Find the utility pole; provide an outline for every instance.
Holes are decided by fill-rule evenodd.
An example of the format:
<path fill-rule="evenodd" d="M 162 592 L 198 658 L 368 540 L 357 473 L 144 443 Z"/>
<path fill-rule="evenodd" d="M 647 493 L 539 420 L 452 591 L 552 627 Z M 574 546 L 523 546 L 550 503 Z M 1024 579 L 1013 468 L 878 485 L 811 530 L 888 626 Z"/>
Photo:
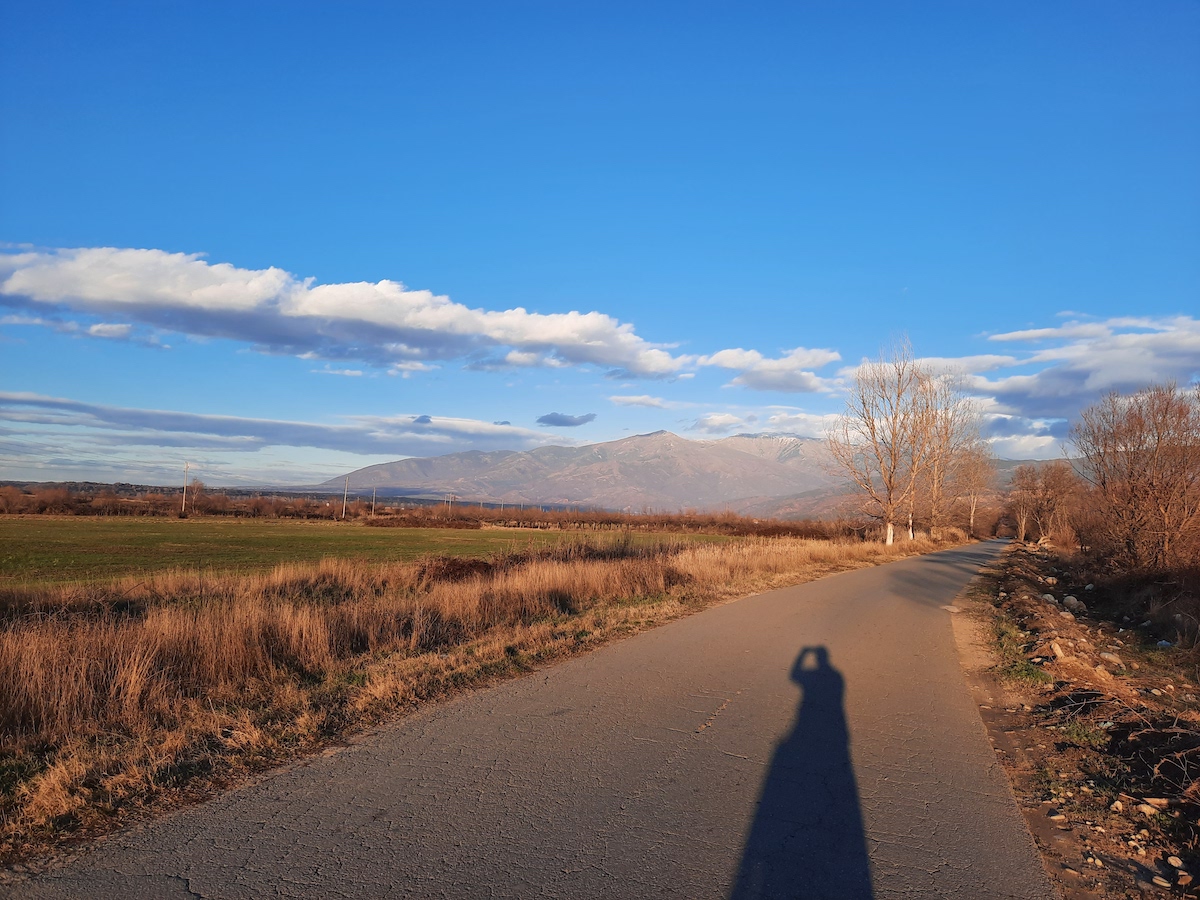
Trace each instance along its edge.
<path fill-rule="evenodd" d="M 186 515 L 187 495 L 188 474 L 190 465 L 189 462 L 185 461 L 185 475 L 183 483 L 183 497 L 181 509 L 181 516 Z"/>
<path fill-rule="evenodd" d="M 346 517 L 348 494 L 348 475 L 345 480 L 345 484 L 343 500 L 342 520 L 344 521 Z"/>
<path fill-rule="evenodd" d="M 372 499 L 371 514 L 373 518 L 375 514 L 376 502 L 376 496 L 377 488 L 373 488 Z"/>

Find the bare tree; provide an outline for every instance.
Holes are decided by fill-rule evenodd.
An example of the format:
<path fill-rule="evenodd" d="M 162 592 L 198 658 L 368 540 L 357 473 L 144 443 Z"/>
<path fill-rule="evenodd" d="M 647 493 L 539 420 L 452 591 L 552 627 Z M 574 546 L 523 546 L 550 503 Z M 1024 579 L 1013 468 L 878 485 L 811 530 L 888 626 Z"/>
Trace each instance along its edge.
<path fill-rule="evenodd" d="M 1069 524 L 1070 510 L 1079 490 L 1079 483 L 1070 465 L 1065 460 L 1056 460 L 1040 465 L 1022 465 L 1015 470 L 1007 502 L 1008 510 L 1016 522 L 1018 540 L 1024 540 L 1028 537 L 1044 538 L 1061 531 Z"/>
<path fill-rule="evenodd" d="M 1063 460 L 1056 460 L 1042 466 L 1039 472 L 1037 499 L 1034 515 L 1040 537 L 1048 537 L 1060 532 L 1068 525 L 1070 508 L 1080 486 L 1074 472 L 1069 463 Z"/>
<path fill-rule="evenodd" d="M 963 448 L 954 467 L 953 478 L 954 488 L 958 496 L 966 502 L 968 510 L 968 536 L 975 537 L 975 520 L 980 501 L 993 487 L 996 469 L 990 445 L 979 437 Z"/>
<path fill-rule="evenodd" d="M 877 361 L 864 362 L 857 370 L 843 416 L 826 434 L 832 458 L 866 496 L 868 513 L 885 525 L 885 543 L 894 543 L 894 528 L 900 513 L 913 499 L 917 475 L 924 462 L 923 436 L 921 426 L 922 387 L 928 376 L 914 359 L 911 347 L 905 339 L 896 344 L 890 355 L 882 354 Z"/>
<path fill-rule="evenodd" d="M 1188 393 L 1170 384 L 1155 386 L 1126 397 L 1114 393 L 1082 413 L 1080 421 L 1072 428 L 1072 439 L 1082 458 L 1081 467 L 1083 477 L 1093 485 L 1100 538 L 1126 566 L 1164 568 L 1179 560 L 1180 553 L 1200 540 L 1200 386 Z"/>
<path fill-rule="evenodd" d="M 192 513 L 195 514 L 197 510 L 197 500 L 205 494 L 206 486 L 199 478 L 193 478 L 189 487 L 189 497 Z"/>
<path fill-rule="evenodd" d="M 1040 486 L 1040 481 L 1036 466 L 1030 465 L 1021 465 L 1014 470 L 1012 485 L 1007 498 L 1007 507 L 1015 522 L 1018 541 L 1026 541 L 1036 511 Z"/>
<path fill-rule="evenodd" d="M 944 524 L 948 506 L 948 496 L 957 468 L 962 462 L 967 451 L 980 442 L 979 416 L 975 404 L 962 392 L 960 376 L 950 375 L 926 376 L 921 384 L 918 421 L 919 435 L 916 443 L 921 449 L 922 465 L 919 472 L 918 489 L 928 517 L 931 535 L 936 536 Z"/>

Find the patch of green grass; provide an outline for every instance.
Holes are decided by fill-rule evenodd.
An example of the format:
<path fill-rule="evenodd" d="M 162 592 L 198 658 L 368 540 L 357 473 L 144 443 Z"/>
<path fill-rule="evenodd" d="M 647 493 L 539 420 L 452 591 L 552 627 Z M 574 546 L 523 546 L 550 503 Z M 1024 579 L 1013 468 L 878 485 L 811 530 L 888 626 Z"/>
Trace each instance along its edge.
<path fill-rule="evenodd" d="M 1022 659 L 1001 667 L 1001 675 L 1010 680 L 1032 684 L 1044 684 L 1049 683 L 1053 680 L 1045 671 L 1027 660 Z"/>
<path fill-rule="evenodd" d="M 1093 727 L 1084 722 L 1073 720 L 1060 728 L 1060 733 L 1065 740 L 1078 746 L 1098 750 L 1105 748 L 1109 742 L 1109 736 L 1104 730 Z"/>
<path fill-rule="evenodd" d="M 0 755 L 0 810 L 22 784 L 26 783 L 46 768 L 47 760 L 43 755 L 36 753 L 15 754 L 5 753 Z"/>
<path fill-rule="evenodd" d="M 1042 669 L 1027 659 L 1024 654 L 1024 637 L 1018 627 L 1006 616 L 1000 614 L 996 620 L 995 630 L 997 645 L 1001 661 L 997 669 L 1001 677 L 1009 680 L 1030 684 L 1044 684 L 1052 681 L 1051 676 Z"/>
<path fill-rule="evenodd" d="M 574 533 L 521 529 L 368 528 L 358 524 L 339 522 L 192 518 L 54 517 L 0 517 L 0 584 L 99 581 L 178 568 L 219 571 L 261 571 L 287 562 L 315 562 L 327 557 L 379 562 L 407 561 L 431 554 L 476 557 L 579 540 Z M 671 540 L 731 541 L 725 536 L 672 534 Z M 634 542 L 662 541 L 664 534 L 633 534 Z"/>

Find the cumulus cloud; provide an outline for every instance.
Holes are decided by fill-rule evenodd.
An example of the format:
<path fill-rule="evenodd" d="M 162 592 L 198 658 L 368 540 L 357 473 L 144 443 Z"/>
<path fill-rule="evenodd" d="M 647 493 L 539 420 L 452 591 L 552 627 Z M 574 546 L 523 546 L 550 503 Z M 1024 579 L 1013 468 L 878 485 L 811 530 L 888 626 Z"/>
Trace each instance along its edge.
<path fill-rule="evenodd" d="M 96 323 L 87 328 L 87 332 L 90 336 L 114 339 L 127 339 L 131 334 L 133 329 L 131 324 L 101 323 Z"/>
<path fill-rule="evenodd" d="M 334 375 L 348 377 L 360 377 L 364 374 L 362 370 L 350 369 L 334 369 L 327 365 L 321 369 L 313 369 L 309 371 L 316 374 L 321 374 Z"/>
<path fill-rule="evenodd" d="M 399 282 L 317 284 L 276 267 L 254 270 L 205 261 L 200 254 L 173 253 L 154 249 L 84 248 L 0 253 L 0 300 L 11 306 L 121 317 L 160 330 L 249 342 L 264 351 L 297 355 L 309 353 L 326 359 L 358 359 L 395 368 L 403 362 L 476 358 L 509 367 L 594 364 L 616 375 L 661 378 L 678 374 L 690 358 L 671 354 L 669 345 L 648 343 L 632 327 L 600 312 L 535 313 L 519 307 L 505 310 L 473 309 L 426 290 L 410 290 Z"/>
<path fill-rule="evenodd" d="M 307 447 L 361 454 L 388 454 L 396 456 L 427 456 L 472 449 L 527 449 L 545 444 L 546 435 L 529 429 L 470 419 L 424 415 L 345 416 L 339 425 L 118 407 L 28 393 L 0 392 L 0 420 L 33 425 L 71 428 L 120 437 L 114 443 L 139 443 L 163 446 L 218 446 L 228 449 L 253 450 L 273 446 Z"/>
<path fill-rule="evenodd" d="M 745 427 L 757 421 L 757 417 L 752 414 L 745 416 L 741 416 L 730 413 L 710 413 L 698 418 L 689 426 L 689 430 L 706 434 L 725 434 L 736 429 Z"/>
<path fill-rule="evenodd" d="M 576 416 L 564 414 L 556 412 L 552 412 L 539 417 L 536 421 L 543 426 L 558 427 L 577 427 L 592 422 L 596 417 L 596 413 L 590 413 L 583 415 Z"/>
<path fill-rule="evenodd" d="M 725 349 L 697 359 L 696 364 L 740 371 L 729 383 L 757 390 L 768 390 L 790 392 L 818 392 L 830 390 L 832 382 L 815 374 L 814 370 L 841 359 L 841 355 L 834 350 L 798 347 L 777 358 L 764 357 L 759 351 L 740 348 Z"/>
<path fill-rule="evenodd" d="M 608 398 L 614 405 L 629 407 L 641 407 L 663 409 L 668 409 L 668 403 L 663 399 L 649 395 L 615 395 Z"/>
<path fill-rule="evenodd" d="M 1200 378 L 1200 320 L 1190 316 L 1165 317 L 1119 317 L 1100 322 L 1068 322 L 1058 327 L 1016 331 L 990 336 L 993 341 L 1031 344 L 1035 347 L 1015 364 L 1036 370 L 992 378 L 976 374 L 966 382 L 975 393 L 995 398 L 1001 410 L 1029 417 L 1069 418 L 1110 391 L 1131 392 L 1153 383 L 1172 381 L 1186 384 Z"/>
<path fill-rule="evenodd" d="M 839 414 L 817 414 L 794 410 L 776 411 L 768 416 L 764 422 L 765 430 L 799 435 L 805 437 L 824 438 L 829 427 L 840 419 Z"/>

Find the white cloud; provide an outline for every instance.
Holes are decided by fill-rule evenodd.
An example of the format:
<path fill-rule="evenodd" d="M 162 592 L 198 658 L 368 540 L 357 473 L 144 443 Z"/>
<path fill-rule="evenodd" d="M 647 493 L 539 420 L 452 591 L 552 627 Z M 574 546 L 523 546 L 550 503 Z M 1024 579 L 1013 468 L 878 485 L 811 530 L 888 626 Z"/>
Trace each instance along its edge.
<path fill-rule="evenodd" d="M 766 418 L 764 431 L 782 432 L 815 438 L 824 438 L 829 426 L 841 419 L 839 414 L 816 414 L 799 411 L 786 411 L 772 414 Z"/>
<path fill-rule="evenodd" d="M 391 364 L 387 370 L 387 374 L 391 376 L 395 376 L 399 375 L 403 378 L 409 378 L 413 373 L 417 373 L 435 370 L 439 367 L 416 361 L 404 361 Z"/>
<path fill-rule="evenodd" d="M 247 341 L 269 352 L 311 354 L 330 359 L 362 359 L 384 366 L 404 361 L 463 358 L 500 352 L 503 365 L 598 365 L 621 375 L 658 378 L 677 375 L 691 358 L 672 355 L 667 344 L 653 344 L 636 335 L 633 326 L 598 312 L 533 313 L 519 307 L 505 310 L 472 309 L 426 290 L 411 290 L 398 282 L 318 284 L 274 267 L 252 270 L 204 260 L 200 255 L 149 249 L 87 248 L 0 253 L 0 293 L 9 303 L 38 308 L 63 308 L 94 315 L 118 314 L 148 326 L 195 335 Z"/>
<path fill-rule="evenodd" d="M 1174 381 L 1185 384 L 1200 378 L 1200 320 L 1190 316 L 1165 317 L 1120 317 L 1093 323 L 1068 322 L 1057 328 L 1034 329 L 991 336 L 992 341 L 1030 342 L 1038 347 L 1014 365 L 1038 367 L 1036 371 L 991 378 L 976 375 L 968 380 L 968 386 L 978 394 L 994 397 L 1001 409 L 1027 416 L 1069 418 L 1110 391 L 1131 392 L 1153 383 Z"/>
<path fill-rule="evenodd" d="M 309 371 L 316 374 L 323 374 L 350 377 L 360 377 L 364 374 L 362 370 L 348 369 L 333 369 L 327 365 L 321 369 L 313 369 Z"/>
<path fill-rule="evenodd" d="M 769 390 L 791 392 L 817 392 L 830 390 L 832 382 L 815 374 L 814 370 L 841 359 L 841 355 L 834 350 L 798 347 L 777 358 L 766 358 L 759 351 L 740 348 L 725 349 L 697 359 L 695 364 L 741 371 L 729 384 L 759 390 Z"/>
<path fill-rule="evenodd" d="M 649 395 L 615 395 L 608 398 L 614 405 L 629 407 L 641 407 L 663 409 L 669 408 L 668 402 L 663 399 Z"/>
<path fill-rule="evenodd" d="M 90 326 L 86 331 L 90 336 L 113 339 L 127 339 L 131 334 L 133 329 L 131 324 L 98 323 Z"/>
<path fill-rule="evenodd" d="M 0 326 L 37 326 L 50 327 L 53 323 L 39 317 L 20 315 L 5 315 L 0 317 Z"/>
<path fill-rule="evenodd" d="M 1043 435 L 1022 435 L 1012 437 L 994 439 L 990 441 L 993 453 L 999 458 L 1016 460 L 1025 459 L 1052 459 L 1062 457 L 1062 442 L 1055 438 Z"/>
<path fill-rule="evenodd" d="M 724 434 L 735 429 L 745 427 L 757 420 L 757 416 L 749 415 L 744 417 L 728 413 L 711 413 L 700 417 L 690 426 L 689 430 L 710 434 Z"/>
<path fill-rule="evenodd" d="M 922 357 L 917 361 L 929 371 L 935 374 L 978 373 L 1017 365 L 1021 362 L 1018 358 L 1008 355 L 982 354 L 959 357 Z"/>
<path fill-rule="evenodd" d="M 1100 323 L 1089 323 L 1071 322 L 1058 327 L 1019 330 L 1005 333 L 990 335 L 989 340 L 1001 342 L 1012 342 L 1017 341 L 1024 342 L 1066 338 L 1082 338 L 1105 337 L 1109 332 L 1108 327 Z"/>
<path fill-rule="evenodd" d="M 0 421 L 121 435 L 120 442 L 173 446 L 218 446 L 249 451 L 272 446 L 315 448 L 361 454 L 387 454 L 395 457 L 435 455 L 473 449 L 527 449 L 548 443 L 546 434 L 528 429 L 465 418 L 407 414 L 388 416 L 344 416 L 338 424 L 315 423 L 117 407 L 28 393 L 0 392 Z"/>

